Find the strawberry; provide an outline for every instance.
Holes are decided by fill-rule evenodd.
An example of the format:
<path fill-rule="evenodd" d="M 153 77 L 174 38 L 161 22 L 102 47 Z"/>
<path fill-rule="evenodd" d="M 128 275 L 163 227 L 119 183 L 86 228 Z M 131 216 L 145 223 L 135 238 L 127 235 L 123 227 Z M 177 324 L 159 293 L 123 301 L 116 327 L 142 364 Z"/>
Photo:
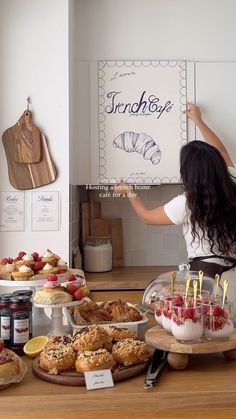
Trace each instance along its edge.
<path fill-rule="evenodd" d="M 4 347 L 3 343 L 0 343 L 0 351 L 1 353 L 4 349 Z"/>
<path fill-rule="evenodd" d="M 76 280 L 76 276 L 74 274 L 70 274 L 68 278 L 68 281 L 75 281 Z"/>
<path fill-rule="evenodd" d="M 81 289 L 77 289 L 74 293 L 73 296 L 76 301 L 77 299 L 77 301 L 82 299 L 83 297 L 83 291 Z"/>
<path fill-rule="evenodd" d="M 10 263 L 8 258 L 3 258 L 1 261 L 2 266 L 3 265 L 7 265 L 5 264 Z"/>
<path fill-rule="evenodd" d="M 22 251 L 18 253 L 18 257 L 20 257 L 22 259 L 25 254 L 26 256 L 26 252 Z"/>
<path fill-rule="evenodd" d="M 57 281 L 57 275 L 55 274 L 49 274 L 47 278 L 49 282 L 52 282 Z"/>
<path fill-rule="evenodd" d="M 39 260 L 39 254 L 37 252 L 33 252 L 32 255 L 33 258 L 35 262 Z"/>
<path fill-rule="evenodd" d="M 17 256 L 14 260 L 14 262 L 16 262 L 22 260 L 21 257 Z"/>
<path fill-rule="evenodd" d="M 67 292 L 72 295 L 74 294 L 74 293 L 77 289 L 77 287 L 72 283 L 71 283 L 67 285 L 66 288 L 66 292 Z"/>
<path fill-rule="evenodd" d="M 45 265 L 45 263 L 40 261 L 36 261 L 38 262 L 35 262 L 34 269 L 35 271 L 39 271 L 42 270 Z"/>

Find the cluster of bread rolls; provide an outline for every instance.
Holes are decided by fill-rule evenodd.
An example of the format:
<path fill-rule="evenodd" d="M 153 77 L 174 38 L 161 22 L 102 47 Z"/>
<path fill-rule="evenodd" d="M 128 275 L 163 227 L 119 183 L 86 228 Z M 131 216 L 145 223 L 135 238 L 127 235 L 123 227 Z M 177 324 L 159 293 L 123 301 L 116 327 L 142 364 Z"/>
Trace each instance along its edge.
<path fill-rule="evenodd" d="M 76 370 L 79 374 L 88 371 L 108 369 L 112 369 L 117 365 L 127 366 L 149 361 L 150 353 L 145 342 L 136 338 L 135 333 L 125 328 L 118 328 L 114 326 L 110 326 L 106 328 L 95 324 L 86 327 L 77 332 L 72 338 L 64 337 L 55 337 L 51 338 L 40 355 L 39 364 L 41 368 L 51 374 L 58 374 L 62 371 L 71 370 Z"/>

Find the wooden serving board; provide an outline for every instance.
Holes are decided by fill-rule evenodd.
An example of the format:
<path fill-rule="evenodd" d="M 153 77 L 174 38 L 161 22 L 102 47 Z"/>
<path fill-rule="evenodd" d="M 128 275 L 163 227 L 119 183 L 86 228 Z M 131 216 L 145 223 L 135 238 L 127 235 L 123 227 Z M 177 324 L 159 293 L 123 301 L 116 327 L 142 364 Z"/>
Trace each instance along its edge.
<path fill-rule="evenodd" d="M 32 369 L 35 375 L 42 380 L 56 384 L 64 385 L 69 386 L 85 386 L 85 382 L 84 375 L 76 372 L 77 371 L 68 371 L 62 372 L 57 375 L 51 375 L 46 372 L 40 368 L 39 363 L 39 356 L 33 361 Z M 112 374 L 114 382 L 115 382 L 127 379 L 142 373 L 147 369 L 149 361 L 143 363 L 132 366 L 126 367 L 118 367 L 112 370 Z"/>
<path fill-rule="evenodd" d="M 56 178 L 56 169 L 51 159 L 46 139 L 39 129 L 32 124 L 30 125 L 29 129 L 24 131 L 20 128 L 22 125 L 28 127 L 29 121 L 27 123 L 26 115 L 31 115 L 29 111 L 25 111 L 19 121 L 13 126 L 7 129 L 3 134 L 2 139 L 6 156 L 8 168 L 9 180 L 12 186 L 17 189 L 24 190 L 36 188 L 53 182 Z M 26 134 L 28 131 L 29 137 Z"/>
<path fill-rule="evenodd" d="M 181 343 L 177 342 L 173 335 L 168 334 L 166 330 L 159 326 L 156 326 L 146 331 L 145 335 L 145 339 L 148 344 L 153 347 L 166 351 L 174 353 L 191 354 L 207 354 L 212 353 L 229 351 L 236 348 L 236 328 L 230 336 L 228 340 L 209 341 L 202 337 L 202 342 L 193 344 Z"/>

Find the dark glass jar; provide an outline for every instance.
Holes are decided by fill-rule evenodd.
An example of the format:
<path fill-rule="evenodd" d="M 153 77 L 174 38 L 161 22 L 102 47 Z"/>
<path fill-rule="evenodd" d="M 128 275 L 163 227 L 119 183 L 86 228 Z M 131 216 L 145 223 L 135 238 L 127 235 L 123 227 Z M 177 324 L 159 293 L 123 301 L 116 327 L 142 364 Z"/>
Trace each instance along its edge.
<path fill-rule="evenodd" d="M 0 295 L 0 336 L 4 341 L 5 346 L 9 348 L 10 340 L 10 314 L 9 307 L 12 294 L 4 294 Z"/>
<path fill-rule="evenodd" d="M 21 296 L 13 295 L 11 298 L 9 307 L 11 320 L 10 321 L 11 328 L 10 331 L 10 345 L 11 349 L 15 351 L 19 355 L 23 355 L 23 348 L 25 343 L 29 340 L 30 336 L 30 308 L 31 304 L 29 296 L 19 295 Z"/>
<path fill-rule="evenodd" d="M 30 334 L 30 340 L 32 337 L 33 324 L 32 315 L 32 299 L 33 291 L 31 290 L 18 290 L 13 292 L 13 295 L 22 296 L 28 296 L 30 299 L 30 331 L 29 336 Z"/>

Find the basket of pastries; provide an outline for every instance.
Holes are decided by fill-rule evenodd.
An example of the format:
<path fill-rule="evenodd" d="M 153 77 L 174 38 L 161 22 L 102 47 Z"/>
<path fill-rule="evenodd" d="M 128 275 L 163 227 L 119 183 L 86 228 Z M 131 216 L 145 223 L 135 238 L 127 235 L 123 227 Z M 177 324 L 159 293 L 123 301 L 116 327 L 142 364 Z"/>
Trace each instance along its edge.
<path fill-rule="evenodd" d="M 131 304 L 120 299 L 103 302 L 94 302 L 89 297 L 85 297 L 82 304 L 76 307 L 70 308 L 65 311 L 68 321 L 74 332 L 81 330 L 86 325 L 94 324 L 115 325 L 118 327 L 124 327 L 135 332 L 138 336 L 142 335 L 143 327 L 145 327 L 148 321 L 146 315 L 138 310 L 135 305 Z"/>

